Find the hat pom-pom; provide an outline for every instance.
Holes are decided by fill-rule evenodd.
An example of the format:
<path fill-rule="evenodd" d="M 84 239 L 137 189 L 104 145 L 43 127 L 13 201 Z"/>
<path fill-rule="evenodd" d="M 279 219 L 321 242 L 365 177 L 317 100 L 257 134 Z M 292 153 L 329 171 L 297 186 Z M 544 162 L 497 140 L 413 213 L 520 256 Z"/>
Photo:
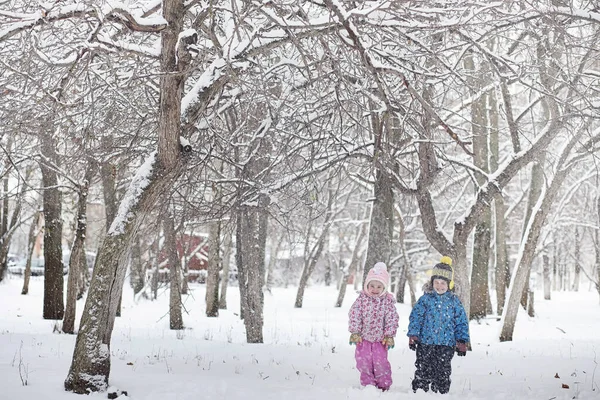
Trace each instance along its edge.
<path fill-rule="evenodd" d="M 452 266 L 452 260 L 451 258 L 447 256 L 443 256 L 440 261 L 442 263 L 447 265 Z"/>
<path fill-rule="evenodd" d="M 382 272 L 387 272 L 387 267 L 385 263 L 383 262 L 377 262 L 373 267 L 373 272 L 377 274 L 384 273 Z"/>

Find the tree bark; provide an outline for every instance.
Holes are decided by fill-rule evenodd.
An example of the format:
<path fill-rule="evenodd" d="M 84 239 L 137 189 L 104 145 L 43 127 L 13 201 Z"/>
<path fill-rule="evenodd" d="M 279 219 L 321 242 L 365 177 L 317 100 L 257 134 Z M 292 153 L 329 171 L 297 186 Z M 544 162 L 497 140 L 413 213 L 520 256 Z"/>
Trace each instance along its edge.
<path fill-rule="evenodd" d="M 116 178 L 117 170 L 116 166 L 109 161 L 107 161 L 101 164 L 100 173 L 102 183 L 104 204 L 105 208 L 105 232 L 108 232 L 109 228 L 117 215 L 118 205 L 116 186 Z M 107 136 L 102 138 L 102 145 L 105 149 L 107 151 L 113 147 L 113 140 L 112 136 Z M 117 316 L 121 316 L 121 299 L 119 302 L 117 309 Z"/>
<path fill-rule="evenodd" d="M 595 265 L 596 277 L 595 286 L 597 291 L 599 295 L 599 301 L 600 299 L 600 232 L 596 229 L 594 233 L 595 243 Z M 596 202 L 596 210 L 599 223 L 600 221 L 600 194 L 599 192 Z"/>
<path fill-rule="evenodd" d="M 581 239 L 579 231 L 575 226 L 574 243 L 575 241 L 574 248 L 574 276 L 572 290 L 577 292 L 579 291 L 581 268 Z"/>
<path fill-rule="evenodd" d="M 118 213 L 123 218 L 116 218 L 104 240 L 99 251 L 75 346 L 72 363 L 64 385 L 66 390 L 81 394 L 107 389 L 110 370 L 110 342 L 118 305 L 120 300 L 126 272 L 128 254 L 132 239 L 136 234 L 143 219 L 142 216 L 149 212 L 165 193 L 169 193 L 173 181 L 182 171 L 181 165 L 168 170 L 157 163 L 156 156 L 154 153 L 140 169 L 140 173 L 132 181 Z M 144 175 L 147 170 L 152 171 L 149 177 Z"/>
<path fill-rule="evenodd" d="M 265 287 L 268 292 L 270 292 L 273 284 L 274 279 L 273 274 L 277 260 L 277 256 L 278 254 L 284 239 L 284 235 L 276 233 L 273 238 L 275 244 L 271 243 L 271 251 L 270 255 L 267 269 Z"/>
<path fill-rule="evenodd" d="M 174 225 L 173 216 L 168 212 L 164 212 L 163 217 L 163 223 L 165 239 L 165 248 L 168 256 L 170 289 L 169 304 L 170 330 L 180 330 L 184 328 L 182 313 L 181 288 L 181 274 L 180 261 L 177 249 L 177 244 L 176 233 Z"/>
<path fill-rule="evenodd" d="M 62 195 L 58 187 L 58 178 L 54 167 L 41 162 L 42 182 L 44 188 L 43 197 L 43 210 L 45 223 L 43 252 L 44 256 L 44 286 L 43 319 L 60 320 L 64 317 L 64 290 L 62 251 Z M 52 133 L 47 132 L 41 135 L 41 148 L 46 162 L 52 162 L 56 164 L 58 158 Z"/>
<path fill-rule="evenodd" d="M 374 193 L 371 211 L 368 234 L 367 251 L 362 280 L 364 282 L 369 270 L 378 262 L 383 262 L 389 265 L 391 253 L 391 245 L 393 238 L 394 210 L 393 205 L 394 199 L 391 180 L 386 172 L 378 168 L 376 172 L 376 178 L 374 186 Z"/>
<path fill-rule="evenodd" d="M 21 295 L 27 295 L 29 290 L 29 285 L 31 274 L 31 262 L 33 253 L 37 239 L 43 228 L 43 216 L 40 211 L 36 211 L 34 215 L 32 223 L 29 230 L 28 237 L 28 241 L 26 259 L 26 264 L 24 274 L 24 280 Z"/>
<path fill-rule="evenodd" d="M 404 304 L 405 290 L 408 283 L 408 286 L 412 305 L 416 304 L 416 297 L 414 283 L 412 276 L 412 265 L 407 251 L 405 237 L 406 239 L 406 231 L 403 217 L 399 208 L 396 206 L 396 211 L 398 223 L 400 230 L 398 237 L 398 246 L 401 252 L 401 255 L 403 267 L 400 271 L 398 286 L 395 293 L 396 298 L 396 302 Z"/>
<path fill-rule="evenodd" d="M 503 198 L 501 196 L 497 196 L 494 200 L 495 230 L 495 276 L 497 304 L 497 315 L 502 315 L 506 297 L 506 292 L 509 282 L 510 273 L 506 245 L 506 223 L 504 214 L 505 210 L 505 206 Z"/>
<path fill-rule="evenodd" d="M 7 257 L 10 241 L 8 238 L 8 224 L 9 202 L 9 172 L 12 166 L 8 157 L 4 161 L 4 165 L 3 172 L 4 174 L 2 190 L 2 202 L 0 205 L 0 254 L 0 278 L 0 282 L 4 279 L 7 269 Z M 7 151 L 10 152 L 12 145 L 12 135 L 9 135 L 6 147 Z M 2 254 L 7 254 L 3 256 Z"/>
<path fill-rule="evenodd" d="M 220 294 L 219 305 L 219 309 L 227 310 L 227 291 L 229 280 L 229 272 L 230 268 L 232 244 L 231 233 L 230 229 L 227 229 L 224 240 L 223 249 L 223 258 L 222 262 L 223 268 L 222 267 L 223 278 L 221 282 Z"/>
<path fill-rule="evenodd" d="M 131 264 L 130 283 L 133 290 L 134 296 L 135 296 L 143 290 L 145 285 L 145 265 L 142 259 L 140 239 L 138 235 L 134 240 L 132 244 L 131 257 Z"/>
<path fill-rule="evenodd" d="M 238 225 L 236 232 L 236 242 L 238 246 L 237 258 L 238 262 L 238 270 L 240 278 L 240 289 L 244 323 L 246 330 L 247 343 L 263 343 L 263 327 L 264 319 L 263 315 L 264 297 L 263 291 L 265 272 L 265 251 L 267 224 L 267 214 L 265 208 L 268 203 L 268 199 L 262 195 L 257 208 L 246 206 L 239 210 Z"/>
<path fill-rule="evenodd" d="M 347 273 L 342 277 L 340 285 L 337 299 L 335 303 L 335 307 L 341 307 L 343 303 L 348 283 L 350 277 L 354 276 L 354 279 L 357 279 L 357 267 L 360 262 L 360 250 L 366 234 L 366 228 L 365 224 L 361 224 L 358 228 L 357 234 L 348 268 Z"/>
<path fill-rule="evenodd" d="M 221 225 L 220 221 L 216 220 L 209 223 L 208 262 L 206 284 L 205 283 L 206 291 L 205 295 L 206 305 L 206 317 L 218 317 L 219 313 L 219 273 L 221 269 L 220 243 L 221 241 Z M 226 275 L 223 279 L 227 279 Z"/>
<path fill-rule="evenodd" d="M 325 213 L 325 217 L 321 231 L 319 236 L 314 244 L 306 254 L 303 269 L 298 286 L 296 298 L 294 304 L 295 308 L 301 308 L 303 305 L 304 294 L 308 281 L 314 270 L 319 259 L 320 259 L 327 240 L 334 215 L 335 215 L 332 209 L 336 192 L 330 186 L 327 191 L 328 198 Z M 310 236 L 310 227 L 308 228 L 307 235 L 306 245 L 308 245 L 308 240 Z"/>
<path fill-rule="evenodd" d="M 160 265 L 158 259 L 159 255 L 161 251 L 160 241 L 161 235 L 158 233 L 152 247 L 151 248 L 150 252 L 154 257 L 151 258 L 151 264 L 152 276 L 150 286 L 151 284 L 151 299 L 156 300 L 158 295 L 159 277 L 159 273 Z"/>
<path fill-rule="evenodd" d="M 544 300 L 551 300 L 552 285 L 551 276 L 551 268 L 549 258 L 547 254 L 543 254 L 542 258 L 543 262 L 543 280 Z"/>
<path fill-rule="evenodd" d="M 137 232 L 142 221 L 141 216 L 150 211 L 161 197 L 170 193 L 174 180 L 178 178 L 184 168 L 180 151 L 180 140 L 181 126 L 180 121 L 183 84 L 183 76 L 178 69 L 187 67 L 177 63 L 177 48 L 178 38 L 183 26 L 184 9 L 183 0 L 164 0 L 163 5 L 163 16 L 169 25 L 161 32 L 161 69 L 160 84 L 159 133 L 157 154 L 153 154 L 140 169 L 138 174 L 131 183 L 125 197 L 120 206 L 119 218 L 115 219 L 99 251 L 84 311 L 76 341 L 72 363 L 64 385 L 66 390 L 82 394 L 106 389 L 110 372 L 110 341 L 126 272 L 126 263 L 130 242 Z"/>
<path fill-rule="evenodd" d="M 542 154 L 538 160 L 533 164 L 531 172 L 531 178 L 526 213 L 524 218 L 523 235 L 525 235 L 525 230 L 531 217 L 532 210 L 536 203 L 541 193 L 544 182 L 544 158 Z M 528 273 L 520 302 L 523 308 L 527 310 L 527 305 L 529 289 L 529 273 Z"/>
<path fill-rule="evenodd" d="M 79 282 L 83 281 L 82 268 L 87 269 L 87 263 L 85 251 L 85 240 L 87 229 L 87 202 L 89 187 L 92 179 L 96 172 L 96 162 L 90 158 L 87 163 L 86 169 L 83 180 L 79 187 L 78 206 L 76 224 L 75 237 L 70 254 L 69 265 L 69 273 L 67 283 L 67 297 L 65 312 L 62 329 L 64 333 L 73 334 L 75 327 L 76 305 L 77 296 L 79 289 Z"/>
<path fill-rule="evenodd" d="M 552 267 L 552 290 L 556 291 L 559 290 L 558 285 L 558 276 L 559 250 L 560 246 L 558 242 L 558 236 L 555 232 L 553 239 L 554 246 L 553 250 Z"/>
<path fill-rule="evenodd" d="M 482 213 L 475 227 L 473 242 L 470 299 L 470 309 L 469 314 L 470 318 L 479 320 L 487 315 L 487 301 L 489 294 L 488 274 L 489 270 L 489 256 L 491 236 L 491 214 L 488 207 Z M 488 99 L 492 96 L 491 92 L 486 92 L 471 102 L 471 128 L 473 139 L 473 164 L 485 173 L 489 172 L 488 153 L 488 128 L 490 124 L 487 111 L 488 107 Z M 484 87 L 483 76 L 483 70 L 488 68 L 482 60 L 476 67 L 475 54 L 471 51 L 466 54 L 464 61 L 465 68 L 473 73 L 470 79 L 471 96 L 475 96 Z M 475 174 L 476 190 L 477 192 L 488 179 L 480 174 Z"/>
<path fill-rule="evenodd" d="M 499 337 L 500 341 L 512 341 L 520 300 L 524 289 L 525 289 L 533 261 L 539 237 L 541 233 L 544 220 L 553 202 L 556 197 L 563 182 L 575 163 L 567 164 L 566 160 L 570 153 L 570 151 L 576 144 L 580 138 L 580 135 L 575 135 L 564 148 L 555 168 L 555 174 L 548 188 L 539 196 L 537 205 L 533 206 L 530 221 L 524 232 L 524 238 L 521 243 L 519 254 L 512 277 L 506 306 L 503 313 L 501 321 L 502 329 Z M 582 129 L 580 132 L 586 131 Z M 532 309 L 529 313 L 533 313 Z"/>
<path fill-rule="evenodd" d="M 0 237 L 0 283 L 2 280 L 2 276 L 6 273 L 8 256 L 11 242 L 13 236 L 20 224 L 22 204 L 25 191 L 25 184 L 23 184 L 13 209 L 13 212 L 9 223 L 7 222 L 6 230 L 4 232 Z M 8 213 L 8 208 L 5 208 L 5 212 Z M 28 173 L 26 179 L 30 176 Z"/>

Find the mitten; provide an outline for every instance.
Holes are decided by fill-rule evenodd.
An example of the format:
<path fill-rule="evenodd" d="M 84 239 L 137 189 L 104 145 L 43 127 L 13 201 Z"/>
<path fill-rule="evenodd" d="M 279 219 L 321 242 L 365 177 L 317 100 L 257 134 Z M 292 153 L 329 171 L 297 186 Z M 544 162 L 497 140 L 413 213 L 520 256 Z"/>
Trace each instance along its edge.
<path fill-rule="evenodd" d="M 360 343 L 361 341 L 362 343 L 362 339 L 359 333 L 352 333 L 350 336 L 349 340 L 349 344 L 351 345 Z"/>
<path fill-rule="evenodd" d="M 382 344 L 387 347 L 388 351 L 390 349 L 393 349 L 395 345 L 393 337 L 384 337 Z"/>
<path fill-rule="evenodd" d="M 458 340 L 456 344 L 456 351 L 458 356 L 466 356 L 467 349 L 467 345 L 465 341 L 461 340 Z"/>
<path fill-rule="evenodd" d="M 419 342 L 419 338 L 416 336 L 410 336 L 409 339 L 409 348 L 414 351 L 416 350 L 416 347 Z"/>

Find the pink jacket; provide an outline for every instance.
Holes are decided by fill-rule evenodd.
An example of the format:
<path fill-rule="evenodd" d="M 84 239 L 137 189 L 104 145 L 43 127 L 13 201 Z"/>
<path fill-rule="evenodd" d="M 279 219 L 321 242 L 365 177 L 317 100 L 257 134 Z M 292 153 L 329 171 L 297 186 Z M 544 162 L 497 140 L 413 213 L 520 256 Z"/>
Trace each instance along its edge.
<path fill-rule="evenodd" d="M 362 290 L 358 297 L 349 310 L 349 331 L 352 333 L 359 333 L 363 339 L 372 342 L 382 341 L 384 337 L 395 337 L 398 326 L 399 317 L 396 308 L 394 295 L 387 293 L 376 297 L 370 296 Z"/>

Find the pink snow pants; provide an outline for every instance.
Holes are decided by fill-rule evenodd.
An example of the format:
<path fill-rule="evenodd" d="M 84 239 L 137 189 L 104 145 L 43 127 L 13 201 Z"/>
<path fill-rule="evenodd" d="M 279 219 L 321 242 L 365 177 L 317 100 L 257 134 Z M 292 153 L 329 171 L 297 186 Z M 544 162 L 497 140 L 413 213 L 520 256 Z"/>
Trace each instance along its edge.
<path fill-rule="evenodd" d="M 364 340 L 357 344 L 355 352 L 356 366 L 360 373 L 360 382 L 362 386 L 373 385 L 380 389 L 385 390 L 389 389 L 392 383 L 391 372 L 391 366 L 387 358 L 387 348 L 379 342 L 370 342 Z"/>

